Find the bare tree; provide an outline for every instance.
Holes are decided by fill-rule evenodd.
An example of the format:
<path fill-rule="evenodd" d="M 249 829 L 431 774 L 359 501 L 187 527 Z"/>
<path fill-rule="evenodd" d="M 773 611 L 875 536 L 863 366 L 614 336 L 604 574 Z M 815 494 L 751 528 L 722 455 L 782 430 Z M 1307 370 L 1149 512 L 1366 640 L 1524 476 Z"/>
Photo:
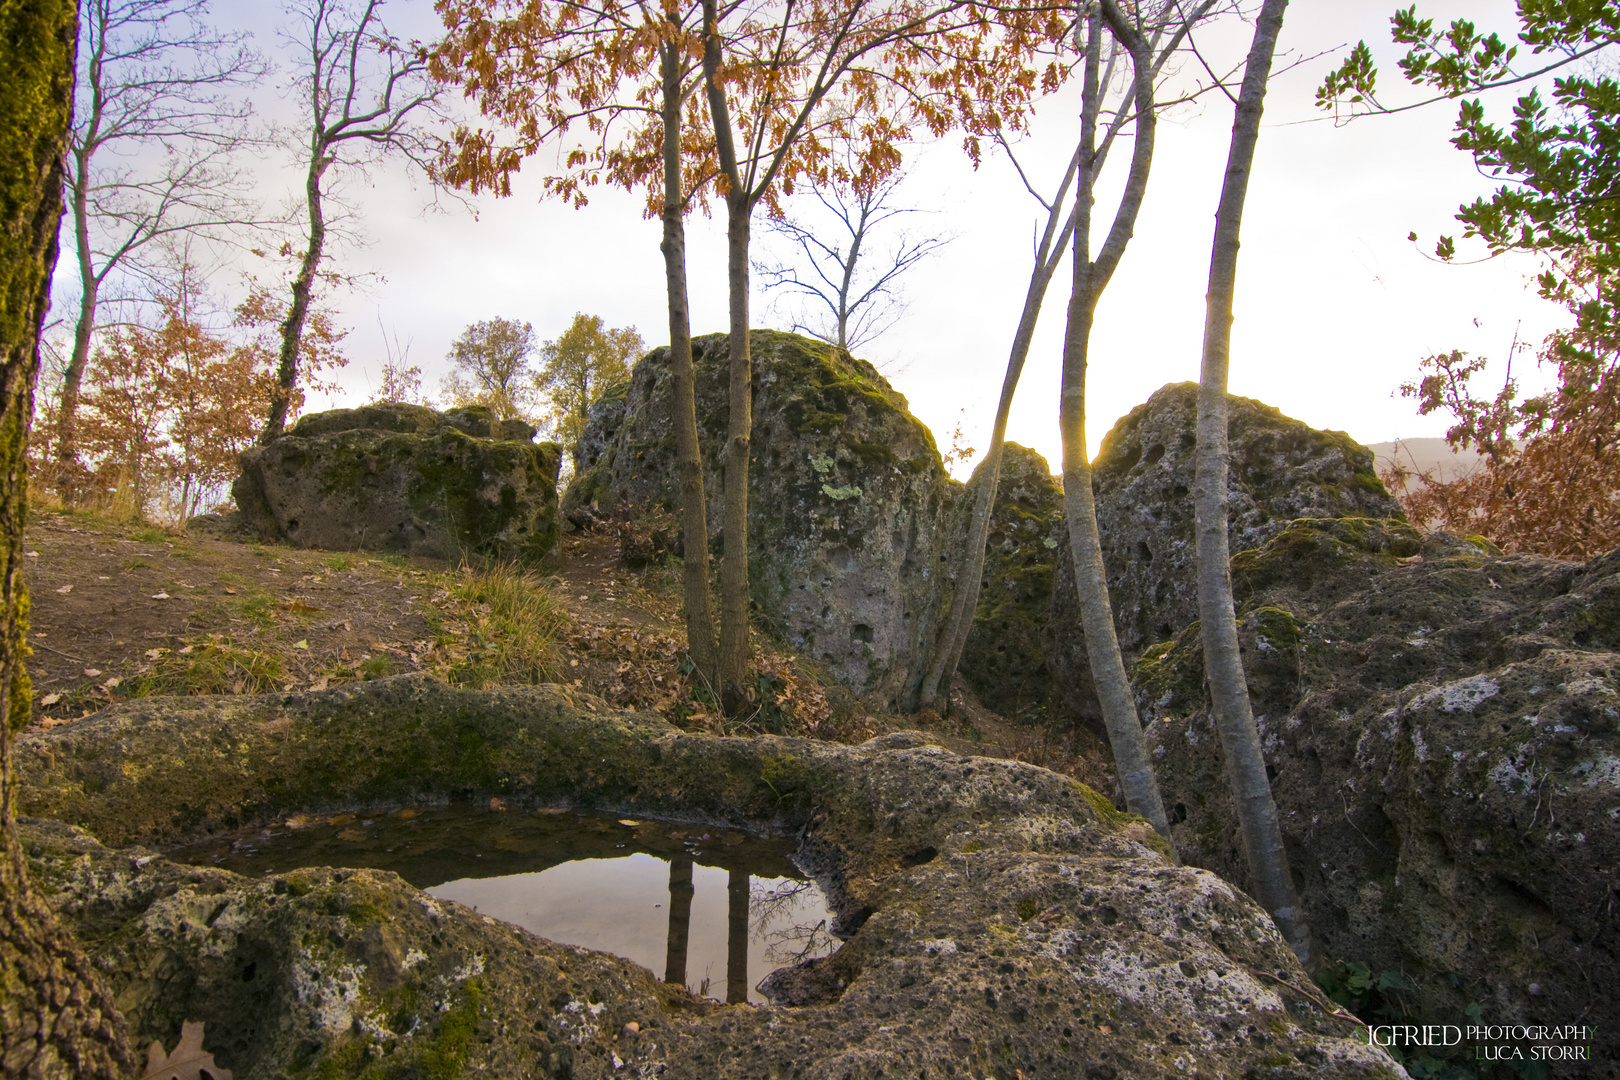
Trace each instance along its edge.
<path fill-rule="evenodd" d="M 151 253 L 156 245 L 186 233 L 217 237 L 240 225 L 252 224 L 256 213 L 242 173 L 231 162 L 241 149 L 258 141 L 248 126 L 251 104 L 237 92 L 265 74 L 265 60 L 245 44 L 245 35 L 220 33 L 206 23 L 207 0 L 86 0 L 83 6 L 75 121 L 69 139 L 66 180 L 80 297 L 72 351 L 63 372 L 57 423 L 57 456 L 64 495 L 70 499 L 79 468 L 77 412 L 82 379 L 98 323 L 98 307 L 114 277 L 152 278 L 164 264 Z M 128 287 L 117 299 L 129 299 Z"/>
<path fill-rule="evenodd" d="M 329 226 L 324 203 L 330 170 L 359 168 L 388 154 L 400 154 L 427 172 L 438 147 L 416 121 L 433 111 L 440 90 L 427 76 L 428 59 L 424 50 L 405 47 L 389 36 L 377 14 L 383 0 L 367 0 L 357 7 L 340 0 L 301 0 L 288 8 L 296 23 L 296 41 L 308 123 L 308 148 L 304 198 L 308 224 L 301 260 L 291 286 L 291 302 L 282 325 L 276 389 L 260 442 L 272 442 L 283 433 L 297 377 L 301 337 L 327 244 Z"/>
<path fill-rule="evenodd" d="M 1198 412 L 1194 494 L 1199 612 L 1206 673 L 1214 716 L 1239 817 L 1247 861 L 1257 896 L 1303 965 L 1312 966 L 1311 933 L 1296 894 L 1249 696 L 1240 650 L 1231 580 L 1228 535 L 1228 371 L 1241 221 L 1275 47 L 1288 0 L 1265 0 L 1257 22 L 1237 103 L 1227 165 L 1216 220 L 1210 266 Z"/>
<path fill-rule="evenodd" d="M 793 254 L 787 261 L 756 260 L 752 265 L 768 289 L 782 289 L 802 297 L 817 318 L 801 311 L 790 327 L 850 352 L 870 344 L 891 328 L 906 309 L 898 287 L 899 279 L 924 259 L 946 246 L 955 237 L 898 230 L 885 247 L 876 243 L 899 218 L 925 212 L 896 202 L 903 173 L 878 180 L 858 177 L 853 186 L 813 183 L 810 194 L 821 209 L 810 217 L 767 219 L 767 229 L 786 240 Z"/>

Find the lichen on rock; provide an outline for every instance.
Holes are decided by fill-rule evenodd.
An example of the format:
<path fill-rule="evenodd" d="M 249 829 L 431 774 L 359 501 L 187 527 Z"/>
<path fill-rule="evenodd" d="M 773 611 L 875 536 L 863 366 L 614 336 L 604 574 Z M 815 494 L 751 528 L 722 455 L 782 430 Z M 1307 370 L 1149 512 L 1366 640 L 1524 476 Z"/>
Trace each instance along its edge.
<path fill-rule="evenodd" d="M 799 652 L 824 663 L 837 680 L 880 706 L 900 702 L 920 684 L 933 646 L 962 486 L 946 475 L 932 435 L 873 366 L 820 342 L 785 333 L 755 330 L 751 338 L 754 375 L 749 492 L 750 597 L 757 617 Z M 576 475 L 562 501 L 565 517 L 633 516 L 647 508 L 678 509 L 668 349 L 659 347 L 635 365 L 629 386 L 613 389 L 594 404 L 576 454 Z M 721 453 L 728 415 L 729 339 L 719 334 L 693 338 L 698 420 L 711 546 L 719 550 L 722 515 Z"/>

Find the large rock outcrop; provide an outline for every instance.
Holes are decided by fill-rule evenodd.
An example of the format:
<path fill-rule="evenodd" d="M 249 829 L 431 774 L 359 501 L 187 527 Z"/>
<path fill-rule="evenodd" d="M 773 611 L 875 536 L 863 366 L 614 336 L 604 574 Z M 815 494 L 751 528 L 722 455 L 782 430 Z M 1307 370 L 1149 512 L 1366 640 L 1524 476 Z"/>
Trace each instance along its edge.
<path fill-rule="evenodd" d="M 138 701 L 18 743 L 23 811 L 88 828 L 113 845 L 174 842 L 242 823 L 411 800 L 502 796 L 508 806 L 572 804 L 798 833 L 802 864 L 828 888 L 846 943 L 831 956 L 772 978 L 773 1008 L 700 1002 L 618 958 L 552 944 L 451 903 L 435 902 L 387 872 L 311 869 L 252 880 L 209 868 L 178 866 L 143 848 L 105 849 L 91 835 L 49 822 L 28 828 L 25 843 L 39 882 L 107 974 L 139 1040 L 174 1039 L 180 1019 L 206 1022 L 208 1050 L 241 1080 L 288 1075 L 821 1078 L 905 1076 L 1092 1077 L 1400 1077 L 1400 1070 L 1349 1021 L 1329 1011 L 1260 909 L 1214 875 L 1168 862 L 1150 830 L 1070 779 L 1016 762 L 960 757 L 902 733 L 853 748 L 787 738 L 727 739 L 684 734 L 651 715 L 619 714 L 557 686 L 468 693 L 408 676 L 311 695 Z"/>
<path fill-rule="evenodd" d="M 1620 940 L 1614 915 L 1620 840 L 1620 551 L 1580 566 L 1528 555 L 1502 557 L 1487 545 L 1437 534 L 1425 540 L 1401 521 L 1319 520 L 1294 521 L 1262 548 L 1234 556 L 1233 571 L 1250 693 L 1300 894 L 1318 942 L 1330 956 L 1406 979 L 1384 1004 L 1430 1023 L 1465 1023 L 1469 1006 L 1481 1006 L 1492 1023 L 1587 1024 L 1603 1034 L 1593 1060 L 1608 1060 L 1620 1016 Z M 1185 859 L 1241 884 L 1248 880 L 1237 823 L 1203 689 L 1203 666 L 1196 623 L 1174 640 L 1150 648 L 1132 672 L 1178 848 Z M 1553 1075 L 1613 1076 L 1612 1067 L 1583 1067 Z"/>
<path fill-rule="evenodd" d="M 774 330 L 752 332 L 754 387 L 749 497 L 750 597 L 760 617 L 798 651 L 823 662 L 843 684 L 883 706 L 904 701 L 921 682 L 937 630 L 943 571 L 949 573 L 955 510 L 963 486 L 947 477 L 931 434 L 875 368 L 819 342 Z M 674 512 L 677 501 L 668 350 L 660 347 L 636 364 L 629 386 L 612 391 L 592 409 L 580 446 L 576 477 L 563 499 L 567 511 L 632 516 L 650 507 Z M 718 552 L 723 496 L 720 465 L 728 414 L 729 344 L 725 334 L 693 339 L 710 542 Z"/>
<path fill-rule="evenodd" d="M 535 428 L 519 420 L 495 421 L 481 405 L 442 412 L 397 402 L 306 415 L 280 440 L 245 451 L 232 493 L 245 520 L 265 538 L 298 546 L 342 550 L 378 550 L 453 558 L 470 554 L 536 564 L 546 559 L 559 534 L 556 485 L 562 451 L 556 443 L 533 443 Z"/>
<path fill-rule="evenodd" d="M 1045 656 L 1059 544 L 1066 541 L 1062 515 L 1063 491 L 1043 456 L 1014 442 L 1005 445 L 977 606 L 958 669 L 983 704 L 1009 718 L 1043 720 L 1055 690 Z M 985 476 L 982 462 L 968 482 L 963 503 L 970 507 Z"/>
<path fill-rule="evenodd" d="M 1172 639 L 1197 617 L 1193 491 L 1198 387 L 1195 383 L 1168 384 L 1116 423 L 1104 439 L 1094 465 L 1094 487 L 1101 544 L 1120 648 L 1128 664 L 1151 645 Z M 1342 432 L 1316 430 L 1250 398 L 1229 398 L 1229 546 L 1233 553 L 1261 547 L 1298 517 L 1402 518 L 1405 513 L 1375 476 L 1372 453 Z M 1072 709 L 1088 722 L 1101 723 L 1083 639 L 1070 550 L 1065 542 L 1060 548 L 1048 662 Z"/>

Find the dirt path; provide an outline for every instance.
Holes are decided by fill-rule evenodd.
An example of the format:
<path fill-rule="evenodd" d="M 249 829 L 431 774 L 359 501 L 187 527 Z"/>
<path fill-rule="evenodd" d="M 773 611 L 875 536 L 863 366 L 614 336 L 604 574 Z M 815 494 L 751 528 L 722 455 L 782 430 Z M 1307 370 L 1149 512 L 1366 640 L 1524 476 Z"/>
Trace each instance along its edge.
<path fill-rule="evenodd" d="M 318 689 L 353 680 L 423 670 L 461 682 L 481 654 L 476 644 L 499 636 L 488 605 L 467 594 L 472 572 L 432 560 L 296 549 L 118 523 L 83 513 L 35 511 L 24 543 L 32 602 L 30 639 L 36 727 L 51 727 L 87 716 L 115 700 L 157 693 L 248 693 Z M 787 649 L 761 636 L 759 661 L 773 689 L 760 713 L 741 722 L 718 717 L 681 673 L 684 649 L 677 570 L 672 564 L 636 571 L 623 568 L 612 536 L 593 532 L 568 535 L 558 545 L 558 568 L 545 591 L 556 608 L 554 643 L 538 663 L 546 677 L 595 693 L 619 707 L 656 710 L 681 726 L 724 732 L 780 731 L 854 743 L 887 731 L 923 727 L 943 744 L 965 753 L 1017 758 L 1070 773 L 1107 792 L 1113 786 L 1105 749 L 1083 734 L 1055 735 L 1011 722 L 983 708 L 958 684 L 949 717 L 898 715 L 870 709 Z"/>

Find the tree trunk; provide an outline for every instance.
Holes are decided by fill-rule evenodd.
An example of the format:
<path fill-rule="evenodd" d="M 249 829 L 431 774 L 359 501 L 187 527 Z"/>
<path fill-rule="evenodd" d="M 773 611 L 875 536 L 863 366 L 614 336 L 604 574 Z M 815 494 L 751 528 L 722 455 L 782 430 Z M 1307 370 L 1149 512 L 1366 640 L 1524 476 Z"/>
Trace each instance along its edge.
<path fill-rule="evenodd" d="M 1139 116 L 1131 169 L 1121 207 L 1097 261 L 1091 261 L 1089 242 L 1099 88 L 1102 15 L 1095 10 L 1088 17 L 1088 38 L 1082 112 L 1081 156 L 1074 237 L 1074 277 L 1065 336 L 1060 409 L 1066 518 L 1089 664 L 1096 685 L 1120 783 L 1128 809 L 1147 819 L 1160 834 L 1168 837 L 1168 822 L 1146 747 L 1116 635 L 1096 519 L 1085 431 L 1085 392 L 1090 336 L 1096 303 L 1122 253 L 1141 201 L 1152 156 L 1154 121 L 1151 73 L 1140 49 L 1135 51 Z M 1110 19 L 1117 34 L 1122 28 Z"/>
<path fill-rule="evenodd" d="M 296 381 L 302 330 L 307 316 L 316 273 L 322 258 L 326 231 L 322 203 L 321 178 L 331 162 L 318 135 L 313 136 L 312 154 L 306 179 L 306 198 L 309 220 L 309 242 L 291 288 L 292 300 L 287 316 L 280 327 L 281 341 L 276 385 L 272 389 L 270 412 L 258 442 L 266 445 L 278 439 L 283 433 Z"/>
<path fill-rule="evenodd" d="M 14 733 L 27 723 L 32 698 L 24 663 L 28 599 L 20 568 L 26 505 L 26 451 L 38 365 L 38 341 L 57 253 L 58 227 L 62 210 L 63 152 L 72 109 L 76 33 L 75 6 L 67 0 L 27 0 L 0 5 L 0 70 L 6 71 L 7 92 L 0 95 L 0 294 L 9 299 L 0 309 L 0 1067 L 6 1075 L 48 1078 L 114 1078 L 132 1074 L 135 1066 L 122 1019 L 98 973 L 30 881 L 15 822 Z"/>
<path fill-rule="evenodd" d="M 1051 227 L 1047 231 L 1047 243 L 1038 254 L 1009 358 L 989 446 L 982 468 L 985 474 L 977 492 L 946 624 L 919 693 L 917 708 L 939 708 L 943 686 L 943 703 L 948 709 L 950 681 L 956 671 L 971 628 L 982 579 L 991 516 L 999 484 L 999 474 L 1010 410 L 1048 286 L 1072 232 L 1073 217 L 1056 244 L 1056 251 L 1049 254 Z M 1061 190 L 1048 221 L 1055 224 L 1056 210 L 1064 196 Z"/>
<path fill-rule="evenodd" d="M 685 258 L 681 162 L 679 138 L 681 115 L 681 54 L 678 42 L 660 44 L 664 165 L 663 240 L 669 320 L 672 397 L 672 425 L 675 432 L 683 544 L 683 593 L 689 654 L 700 677 L 712 686 L 718 677 L 716 640 L 710 601 L 709 558 L 703 471 L 696 418 L 695 389 Z"/>
<path fill-rule="evenodd" d="M 75 151 L 76 174 L 71 185 L 75 240 L 81 291 L 80 311 L 75 326 L 73 349 L 63 376 L 58 412 L 56 457 L 58 464 L 58 489 L 64 503 L 72 506 L 79 498 L 78 484 L 81 467 L 79 462 L 76 423 L 82 380 L 89 358 L 96 313 L 100 280 L 95 273 L 91 257 L 88 224 L 89 215 L 87 187 L 88 152 L 81 149 Z"/>
<path fill-rule="evenodd" d="M 738 164 L 727 102 L 718 74 L 723 54 L 718 22 L 718 0 L 704 0 L 704 49 L 703 74 L 728 209 L 729 368 L 727 441 L 724 457 L 723 547 L 720 580 L 719 686 L 722 708 L 729 715 L 739 714 L 750 698 L 746 681 L 751 652 L 749 636 L 748 511 L 748 478 L 750 465 L 752 373 L 749 327 L 749 276 L 748 257 L 753 197 L 744 184 Z"/>
<path fill-rule="evenodd" d="M 750 659 L 749 620 L 750 590 L 748 566 L 748 482 L 751 447 L 752 364 L 749 334 L 748 259 L 751 207 L 747 199 L 735 193 L 728 198 L 728 279 L 730 302 L 729 415 L 724 469 L 723 552 L 720 579 L 720 684 L 723 707 L 728 714 L 737 714 L 751 697 L 746 683 Z"/>
<path fill-rule="evenodd" d="M 1249 870 L 1256 894 L 1303 965 L 1312 966 L 1311 935 L 1296 895 L 1246 685 L 1235 618 L 1228 545 L 1227 388 L 1236 271 L 1242 215 L 1273 54 L 1288 0 L 1266 0 L 1258 19 L 1237 106 L 1226 172 L 1219 204 L 1211 256 L 1197 424 L 1195 499 L 1199 614 L 1207 678 L 1230 783 L 1237 805 Z"/>

